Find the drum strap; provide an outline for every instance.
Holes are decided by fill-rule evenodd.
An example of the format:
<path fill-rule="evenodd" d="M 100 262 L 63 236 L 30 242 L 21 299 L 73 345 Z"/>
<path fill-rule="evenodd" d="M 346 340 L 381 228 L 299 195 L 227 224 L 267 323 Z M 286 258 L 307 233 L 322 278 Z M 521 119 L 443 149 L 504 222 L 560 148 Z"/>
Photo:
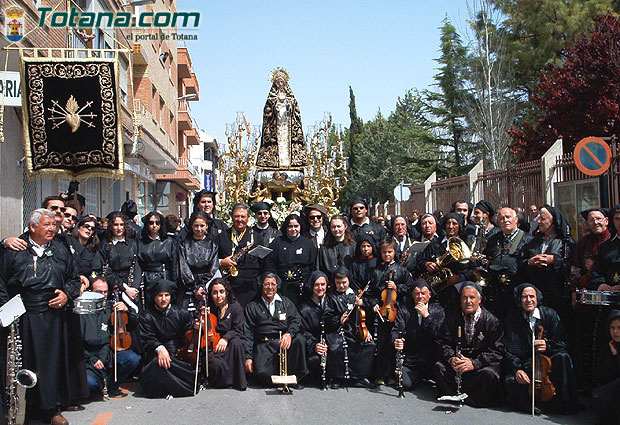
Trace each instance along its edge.
<path fill-rule="evenodd" d="M 519 229 L 517 234 L 510 243 L 510 247 L 508 253 L 510 255 L 514 255 L 518 248 L 519 244 L 521 241 L 525 233 L 523 230 Z"/>

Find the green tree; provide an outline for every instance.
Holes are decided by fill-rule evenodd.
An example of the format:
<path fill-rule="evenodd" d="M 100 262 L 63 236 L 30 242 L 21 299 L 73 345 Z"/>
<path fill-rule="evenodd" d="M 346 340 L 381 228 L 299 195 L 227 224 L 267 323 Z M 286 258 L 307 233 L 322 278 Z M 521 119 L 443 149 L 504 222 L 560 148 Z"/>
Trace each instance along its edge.
<path fill-rule="evenodd" d="M 549 63 L 559 64 L 561 60 L 560 52 L 568 44 L 572 44 L 578 35 L 593 28 L 593 18 L 610 10 L 619 11 L 618 0 L 494 0 L 506 18 L 502 25 L 507 34 L 507 49 L 509 56 L 513 58 L 515 80 L 516 86 L 525 101 L 534 93 L 534 86 L 543 67 Z"/>
<path fill-rule="evenodd" d="M 433 129 L 435 137 L 431 142 L 448 148 L 447 160 L 442 164 L 436 162 L 436 168 L 443 174 L 447 173 L 449 169 L 458 172 L 468 163 L 467 158 L 471 149 L 465 137 L 465 117 L 463 100 L 465 96 L 464 81 L 467 51 L 454 27 L 446 16 L 440 29 L 441 35 L 440 57 L 434 60 L 440 65 L 434 78 L 439 91 L 425 91 L 424 94 L 427 111 L 430 115 L 429 127 Z"/>

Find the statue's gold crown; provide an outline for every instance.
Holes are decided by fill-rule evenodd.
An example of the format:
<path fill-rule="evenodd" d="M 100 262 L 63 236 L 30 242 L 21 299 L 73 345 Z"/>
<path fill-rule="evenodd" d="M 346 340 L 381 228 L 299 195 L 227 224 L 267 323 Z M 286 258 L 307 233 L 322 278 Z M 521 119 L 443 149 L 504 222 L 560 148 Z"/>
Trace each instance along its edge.
<path fill-rule="evenodd" d="M 10 19 L 17 19 L 21 18 L 24 14 L 24 10 L 17 6 L 12 6 L 12 7 L 5 9 L 5 15 Z"/>
<path fill-rule="evenodd" d="M 289 76 L 286 70 L 282 68 L 278 67 L 271 72 L 269 76 L 270 81 L 273 83 L 278 80 L 283 80 L 286 82 L 290 81 L 289 80 Z"/>

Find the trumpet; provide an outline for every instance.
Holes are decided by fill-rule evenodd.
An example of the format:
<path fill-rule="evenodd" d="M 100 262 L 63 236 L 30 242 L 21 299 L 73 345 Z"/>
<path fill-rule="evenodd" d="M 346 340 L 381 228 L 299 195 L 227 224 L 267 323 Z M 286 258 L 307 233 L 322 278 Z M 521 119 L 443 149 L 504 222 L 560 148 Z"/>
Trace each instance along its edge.
<path fill-rule="evenodd" d="M 280 344 L 279 353 L 279 375 L 272 375 L 271 378 L 273 385 L 283 385 L 283 388 L 280 389 L 280 393 L 287 394 L 293 393 L 292 392 L 288 385 L 297 385 L 297 379 L 295 375 L 288 375 L 287 349 L 284 349 Z M 282 338 L 282 333 L 280 330 L 279 337 L 280 337 L 279 342 Z"/>

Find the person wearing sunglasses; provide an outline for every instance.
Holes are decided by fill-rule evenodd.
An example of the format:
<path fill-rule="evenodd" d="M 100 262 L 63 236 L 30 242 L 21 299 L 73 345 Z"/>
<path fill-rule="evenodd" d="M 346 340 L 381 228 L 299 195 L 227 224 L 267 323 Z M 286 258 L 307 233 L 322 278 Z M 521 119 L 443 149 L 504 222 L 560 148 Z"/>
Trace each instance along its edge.
<path fill-rule="evenodd" d="M 304 207 L 301 215 L 303 223 L 302 224 L 302 235 L 311 240 L 316 248 L 319 249 L 323 244 L 328 231 L 328 217 L 327 212 L 324 206 L 316 204 L 311 204 Z"/>
<path fill-rule="evenodd" d="M 161 280 L 164 279 L 176 282 L 178 275 L 178 258 L 179 246 L 174 238 L 169 238 L 167 234 L 165 220 L 164 216 L 157 212 L 150 212 L 142 218 L 143 225 L 140 238 L 138 242 L 138 254 L 137 258 L 142 270 L 142 277 L 145 290 L 148 294 L 147 299 L 152 299 L 151 289 Z"/>
<path fill-rule="evenodd" d="M 77 213 L 76 209 L 71 206 L 65 206 L 65 211 L 61 214 L 63 214 L 63 219 L 61 223 L 61 228 L 64 233 L 70 234 L 74 228 L 78 220 Z"/>
<path fill-rule="evenodd" d="M 373 222 L 367 217 L 368 207 L 366 200 L 358 198 L 351 202 L 349 210 L 350 226 L 357 241 L 362 234 L 367 234 L 373 237 L 375 245 L 378 246 L 381 241 L 386 238 L 387 233 L 384 227 L 377 223 Z"/>
<path fill-rule="evenodd" d="M 270 205 L 265 202 L 257 202 L 251 205 L 251 210 L 254 214 L 256 218 L 256 224 L 252 227 L 256 240 L 257 244 L 268 247 L 274 239 L 281 235 L 277 227 L 277 224 L 273 218 L 270 211 Z"/>

